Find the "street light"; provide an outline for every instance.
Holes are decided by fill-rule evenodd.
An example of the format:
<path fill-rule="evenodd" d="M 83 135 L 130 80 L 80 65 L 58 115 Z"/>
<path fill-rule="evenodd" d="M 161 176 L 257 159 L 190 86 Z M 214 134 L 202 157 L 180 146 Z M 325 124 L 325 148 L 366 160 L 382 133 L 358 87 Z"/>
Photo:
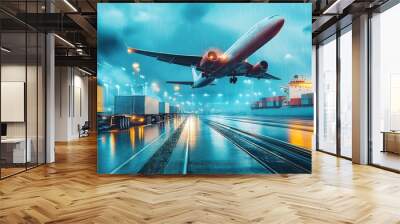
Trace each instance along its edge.
<path fill-rule="evenodd" d="M 115 85 L 115 87 L 117 90 L 117 96 L 121 95 L 120 94 L 120 87 L 117 83 L 117 85 Z"/>
<path fill-rule="evenodd" d="M 132 64 L 132 67 L 135 73 L 138 73 L 140 70 L 140 64 L 136 62 Z"/>
<path fill-rule="evenodd" d="M 152 82 L 151 85 L 151 87 L 153 91 L 154 92 L 158 93 L 160 91 L 160 87 L 159 86 L 156 82 Z"/>

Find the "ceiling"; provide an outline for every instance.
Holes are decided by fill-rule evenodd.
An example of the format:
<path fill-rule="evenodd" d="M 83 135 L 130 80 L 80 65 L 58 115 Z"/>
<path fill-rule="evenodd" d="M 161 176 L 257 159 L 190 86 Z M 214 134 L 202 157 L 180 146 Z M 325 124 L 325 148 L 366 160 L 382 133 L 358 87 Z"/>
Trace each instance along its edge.
<path fill-rule="evenodd" d="M 98 2 L 171 2 L 171 0 L 167 1 L 146 1 L 82 0 L 1 0 L 0 5 L 0 18 L 2 31 L 5 33 L 5 38 L 9 38 L 8 42 L 15 39 L 15 42 L 8 47 L 17 48 L 22 46 L 26 43 L 18 37 L 18 32 L 24 31 L 27 27 L 29 31 L 36 32 L 53 32 L 59 35 L 55 38 L 56 50 L 56 65 L 63 66 L 78 66 L 91 72 L 96 74 L 96 68 L 97 20 L 96 10 Z M 329 28 L 335 25 L 337 21 L 348 16 L 353 16 L 368 9 L 371 9 L 380 5 L 388 0 L 294 0 L 290 1 L 274 0 L 255 0 L 251 2 L 265 2 L 276 3 L 280 2 L 303 3 L 312 3 L 313 7 L 313 40 L 315 44 L 321 36 L 329 35 Z"/>

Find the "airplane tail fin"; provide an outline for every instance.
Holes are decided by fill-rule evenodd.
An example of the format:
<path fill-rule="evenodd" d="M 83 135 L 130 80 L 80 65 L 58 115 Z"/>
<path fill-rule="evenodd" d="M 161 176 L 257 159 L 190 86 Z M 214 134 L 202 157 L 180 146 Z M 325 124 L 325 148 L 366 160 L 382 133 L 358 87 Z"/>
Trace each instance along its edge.
<path fill-rule="evenodd" d="M 201 75 L 197 74 L 195 67 L 192 67 L 192 72 L 193 82 L 196 82 L 199 78 L 200 80 Z"/>

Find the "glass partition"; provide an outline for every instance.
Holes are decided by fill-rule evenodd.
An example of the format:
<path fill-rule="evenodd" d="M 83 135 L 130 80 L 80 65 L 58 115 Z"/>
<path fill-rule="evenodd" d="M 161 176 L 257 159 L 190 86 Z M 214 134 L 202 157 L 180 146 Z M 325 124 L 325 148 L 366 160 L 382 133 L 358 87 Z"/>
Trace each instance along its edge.
<path fill-rule="evenodd" d="M 1 49 L 0 66 L 0 96 L 0 109 L 1 133 L 0 156 L 0 178 L 4 178 L 11 175 L 21 172 L 45 162 L 45 70 L 44 68 L 46 55 L 45 52 L 45 35 L 34 28 L 22 22 L 15 19 L 11 14 L 6 14 L 0 11 L 0 45 Z M 15 10 L 15 13 L 21 15 L 26 12 L 33 13 L 38 13 L 43 11 L 43 6 L 44 1 L 1 1 L 0 6 L 8 9 Z"/>
<path fill-rule="evenodd" d="M 336 43 L 336 36 L 333 36 L 323 43 L 319 45 L 318 50 L 318 149 L 327 152 L 336 154 L 336 91 Z"/>
<path fill-rule="evenodd" d="M 342 31 L 340 38 L 340 98 L 340 155 L 349 158 L 353 157 L 352 156 L 352 34 L 351 25 Z"/>
<path fill-rule="evenodd" d="M 2 50 L 1 65 L 1 118 L 2 128 L 1 151 L 2 169 L 1 171 L 2 177 L 8 176 L 26 170 L 26 162 L 31 162 L 31 151 L 25 149 L 29 148 L 30 144 L 27 145 L 26 114 L 26 82 L 27 68 L 26 63 L 27 59 L 26 36 L 26 32 L 15 32 L 5 33 L 3 32 L 1 36 L 1 44 L 3 48 L 8 50 L 6 51 Z"/>
<path fill-rule="evenodd" d="M 398 59 L 398 55 L 400 51 L 400 34 L 397 29 L 393 29 L 393 27 L 398 27 L 398 21 L 400 21 L 400 3 L 384 12 L 373 16 L 371 20 L 372 37 L 371 38 L 372 43 L 371 54 L 372 59 L 371 88 L 371 138 L 372 142 L 371 155 L 371 162 L 376 165 L 396 170 L 400 170 L 400 101 L 398 97 L 400 94 L 400 64 Z"/>

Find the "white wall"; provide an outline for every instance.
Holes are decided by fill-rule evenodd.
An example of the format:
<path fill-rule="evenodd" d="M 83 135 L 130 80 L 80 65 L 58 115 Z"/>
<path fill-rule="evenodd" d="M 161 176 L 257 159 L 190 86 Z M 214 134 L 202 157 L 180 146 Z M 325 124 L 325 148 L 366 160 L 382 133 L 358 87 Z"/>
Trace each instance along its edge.
<path fill-rule="evenodd" d="M 77 69 L 69 67 L 56 67 L 56 80 L 55 87 L 56 85 L 55 98 L 55 141 L 67 141 L 79 138 L 78 125 L 83 125 L 85 121 L 88 121 L 88 78 Z"/>
<path fill-rule="evenodd" d="M 26 110 L 27 120 L 22 122 L 7 122 L 7 138 L 25 138 L 25 134 L 29 140 L 32 153 L 32 161 L 35 162 L 37 157 L 40 163 L 44 162 L 45 139 L 44 138 L 45 133 L 44 128 L 45 124 L 44 115 L 44 83 L 41 65 L 40 67 L 28 65 L 15 63 L 6 64 L 1 65 L 1 82 L 22 82 L 26 83 L 26 109 L 25 104 L 21 109 L 23 114 Z M 1 110 L 11 110 L 11 108 L 2 107 Z M 20 93 L 24 95 L 24 90 Z M 36 156 L 38 152 L 40 156 Z M 2 96 L 3 98 L 8 96 Z"/>
<path fill-rule="evenodd" d="M 8 81 L 26 82 L 25 78 L 26 74 L 26 68 L 28 73 L 27 101 L 27 105 L 28 133 L 29 138 L 30 128 L 35 131 L 36 136 L 36 123 L 37 117 L 36 110 L 37 104 L 36 85 L 36 80 L 31 77 L 36 75 L 36 66 L 29 66 L 25 67 L 25 65 L 13 64 L 4 64 L 1 68 L 1 81 L 7 82 Z M 25 137 L 25 122 L 8 122 L 8 137 Z M 9 108 L 1 108 L 1 110 L 6 110 Z M 43 105 L 38 105 L 40 107 Z"/>

